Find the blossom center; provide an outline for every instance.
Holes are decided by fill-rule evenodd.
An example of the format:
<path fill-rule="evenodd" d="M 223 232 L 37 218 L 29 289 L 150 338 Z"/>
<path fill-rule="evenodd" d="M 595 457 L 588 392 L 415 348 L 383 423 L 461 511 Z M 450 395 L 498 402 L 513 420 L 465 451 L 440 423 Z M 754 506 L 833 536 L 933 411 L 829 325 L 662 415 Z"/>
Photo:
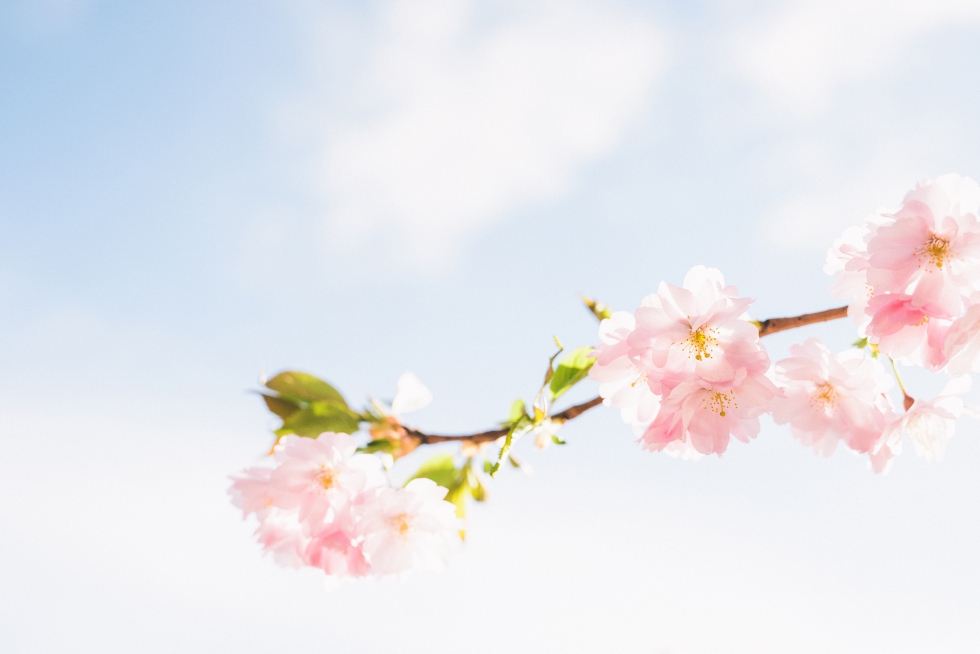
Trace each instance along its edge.
<path fill-rule="evenodd" d="M 683 347 L 693 354 L 696 360 L 700 361 L 706 358 L 710 358 L 712 349 L 717 343 L 717 339 L 715 335 L 717 330 L 702 326 L 697 329 L 692 331 L 689 336 L 684 342 Z"/>
<path fill-rule="evenodd" d="M 408 535 L 411 528 L 410 516 L 406 514 L 400 514 L 389 519 L 389 523 L 393 532 L 394 532 L 401 538 L 403 543 L 406 543 L 408 539 Z"/>
<path fill-rule="evenodd" d="M 932 234 L 927 242 L 919 248 L 918 253 L 920 257 L 926 259 L 938 269 L 942 269 L 944 262 L 948 260 L 952 255 L 949 240 Z"/>
<path fill-rule="evenodd" d="M 833 411 L 837 405 L 838 399 L 838 392 L 830 383 L 825 383 L 817 387 L 817 388 L 811 396 L 811 401 L 825 411 Z"/>
<path fill-rule="evenodd" d="M 320 470 L 315 477 L 316 483 L 326 490 L 330 489 L 334 485 L 336 476 L 335 472 L 322 465 Z"/>
<path fill-rule="evenodd" d="M 702 399 L 702 410 L 709 409 L 723 417 L 727 416 L 726 412 L 729 407 L 738 408 L 733 391 L 729 391 L 725 393 L 714 391 Z"/>
<path fill-rule="evenodd" d="M 648 378 L 648 372 L 641 370 L 636 364 L 630 363 L 631 366 L 636 374 L 635 378 L 631 383 L 631 387 L 634 387 L 638 384 L 642 382 L 646 382 Z"/>

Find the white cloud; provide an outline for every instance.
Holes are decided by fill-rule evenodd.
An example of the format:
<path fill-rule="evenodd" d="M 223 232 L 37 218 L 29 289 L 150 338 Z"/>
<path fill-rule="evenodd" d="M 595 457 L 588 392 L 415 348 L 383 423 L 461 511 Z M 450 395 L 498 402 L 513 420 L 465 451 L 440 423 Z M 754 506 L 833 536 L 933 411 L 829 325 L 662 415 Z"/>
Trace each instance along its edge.
<path fill-rule="evenodd" d="M 905 49 L 917 39 L 944 26 L 980 21 L 980 3 L 975 0 L 807 0 L 803 2 L 786 2 L 778 12 L 749 26 L 735 37 L 735 61 L 743 75 L 776 104 L 800 116 L 816 116 L 829 105 L 838 89 L 843 85 L 871 78 L 897 62 Z"/>
<path fill-rule="evenodd" d="M 465 236 L 523 203 L 553 199 L 565 191 L 582 165 L 614 150 L 643 109 L 664 67 L 664 39 L 655 29 L 641 21 L 617 15 L 602 6 L 541 0 L 519 3 L 476 3 L 469 0 L 396 0 L 384 6 L 382 33 L 363 80 L 364 115 L 331 135 L 318 185 L 331 207 L 333 234 L 355 239 L 390 229 L 412 259 L 436 266 L 454 255 L 453 249 Z"/>

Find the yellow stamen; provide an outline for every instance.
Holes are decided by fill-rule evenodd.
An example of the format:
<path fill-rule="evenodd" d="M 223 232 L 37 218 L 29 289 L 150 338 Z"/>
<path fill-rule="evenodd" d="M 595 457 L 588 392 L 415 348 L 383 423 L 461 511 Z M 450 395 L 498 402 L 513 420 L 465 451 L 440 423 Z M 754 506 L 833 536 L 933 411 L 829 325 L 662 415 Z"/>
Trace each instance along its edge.
<path fill-rule="evenodd" d="M 835 388 L 830 383 L 825 383 L 817 387 L 817 388 L 811 395 L 811 402 L 817 405 L 825 411 L 832 412 L 836 407 L 838 399 L 838 394 Z"/>
<path fill-rule="evenodd" d="M 682 346 L 695 356 L 696 360 L 700 361 L 706 358 L 710 358 L 712 349 L 717 343 L 716 330 L 702 326 L 691 332 L 689 336 L 684 342 Z"/>
<path fill-rule="evenodd" d="M 335 479 L 335 473 L 331 470 L 324 466 L 322 466 L 320 471 L 316 476 L 316 480 L 325 490 L 330 488 L 334 485 Z"/>
<path fill-rule="evenodd" d="M 938 269 L 942 269 L 944 262 L 952 257 L 949 241 L 932 233 L 929 240 L 917 250 L 920 259 L 925 258 Z"/>
<path fill-rule="evenodd" d="M 389 523 L 394 531 L 400 536 L 403 542 L 407 542 L 409 533 L 411 526 L 408 515 L 404 514 L 399 515 L 389 519 Z"/>
<path fill-rule="evenodd" d="M 717 413 L 722 417 L 726 417 L 726 410 L 730 407 L 738 408 L 733 391 L 722 393 L 716 391 L 702 399 L 702 410 L 709 409 Z"/>

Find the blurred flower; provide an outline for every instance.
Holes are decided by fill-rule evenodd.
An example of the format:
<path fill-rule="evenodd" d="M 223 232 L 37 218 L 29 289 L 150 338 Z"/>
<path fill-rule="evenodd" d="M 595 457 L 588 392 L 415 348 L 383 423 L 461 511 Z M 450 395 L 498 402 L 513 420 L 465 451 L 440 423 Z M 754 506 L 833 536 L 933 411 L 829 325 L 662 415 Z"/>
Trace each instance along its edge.
<path fill-rule="evenodd" d="M 363 550 L 367 556 L 375 573 L 381 575 L 398 574 L 414 568 L 440 569 L 447 564 L 453 544 L 459 541 L 459 523 L 454 505 L 444 500 L 447 490 L 428 479 L 420 478 L 411 481 L 402 489 L 384 489 L 366 513 L 361 529 L 364 536 Z"/>
<path fill-rule="evenodd" d="M 356 453 L 357 443 L 351 435 L 326 432 L 315 439 L 292 435 L 284 437 L 274 456 L 278 464 L 271 474 L 269 490 L 274 506 L 283 509 L 296 509 L 299 521 L 309 524 L 310 530 L 318 529 L 325 520 L 335 521 L 359 499 L 358 495 L 385 482 L 379 458 L 369 455 Z"/>
<path fill-rule="evenodd" d="M 929 461 L 939 461 L 943 458 L 946 443 L 955 434 L 955 422 L 964 412 L 963 402 L 959 396 L 969 391 L 971 384 L 970 377 L 953 378 L 935 399 L 927 400 L 916 399 L 906 413 L 893 421 L 888 425 L 877 448 L 887 448 L 893 456 L 901 452 L 903 438 L 907 436 L 912 442 L 917 454 Z"/>
<path fill-rule="evenodd" d="M 291 567 L 312 566 L 335 578 L 402 573 L 414 567 L 437 568 L 446 563 L 452 542 L 459 539 L 454 505 L 443 500 L 447 490 L 426 479 L 413 480 L 405 489 L 387 489 L 378 457 L 357 453 L 353 436 L 327 432 L 315 439 L 293 436 L 286 436 L 276 451 L 275 466 L 271 468 L 253 467 L 234 475 L 230 492 L 233 502 L 247 516 L 255 514 L 260 522 L 256 532 L 260 544 L 281 565 Z"/>

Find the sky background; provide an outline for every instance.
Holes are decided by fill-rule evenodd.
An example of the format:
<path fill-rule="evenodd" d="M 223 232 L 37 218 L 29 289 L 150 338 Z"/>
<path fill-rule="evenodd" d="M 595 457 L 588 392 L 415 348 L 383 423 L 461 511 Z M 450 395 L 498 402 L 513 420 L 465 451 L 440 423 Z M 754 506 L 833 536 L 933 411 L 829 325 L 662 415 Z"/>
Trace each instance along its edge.
<path fill-rule="evenodd" d="M 929 464 L 907 449 L 883 478 L 843 450 L 828 459 L 812 455 L 766 417 L 758 440 L 695 463 L 643 452 L 615 410 L 596 409 L 563 429 L 568 446 L 537 452 L 520 443 L 533 475 L 508 470 L 493 482 L 491 502 L 471 509 L 467 540 L 446 572 L 324 590 L 321 574 L 278 569 L 260 550 L 226 495 L 229 473 L 260 460 L 276 423 L 253 394 L 261 374 L 299 368 L 329 379 L 351 399 L 392 396 L 398 375 L 411 369 L 432 389 L 436 401 L 409 421 L 432 432 L 485 429 L 503 418 L 513 398 L 533 399 L 555 334 L 570 346 L 595 343 L 596 324 L 574 295 L 583 292 L 630 311 L 664 279 L 678 284 L 696 263 L 720 268 L 763 318 L 834 307 L 821 266 L 834 237 L 879 207 L 896 205 L 916 181 L 949 172 L 980 177 L 980 2 L 894 0 L 713 2 L 395 0 L 351 3 L 292 0 L 190 1 L 6 0 L 0 14 L 0 652 L 639 652 L 646 653 L 980 651 L 978 424 L 963 420 L 942 464 Z M 835 322 L 765 339 L 774 360 L 811 334 L 843 349 L 855 338 L 851 326 Z M 912 374 L 912 395 L 936 392 L 943 380 Z M 569 395 L 568 404 L 596 393 L 588 381 Z M 399 465 L 405 475 L 422 459 L 415 455 Z"/>

